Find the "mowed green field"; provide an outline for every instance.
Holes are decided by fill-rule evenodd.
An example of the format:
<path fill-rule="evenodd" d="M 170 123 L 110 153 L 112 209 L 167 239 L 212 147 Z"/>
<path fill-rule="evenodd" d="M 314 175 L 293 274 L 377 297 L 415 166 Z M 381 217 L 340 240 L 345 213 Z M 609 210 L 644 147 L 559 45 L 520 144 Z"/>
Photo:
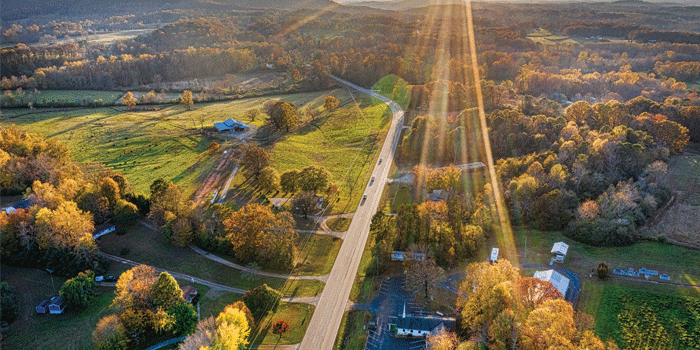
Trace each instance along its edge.
<path fill-rule="evenodd" d="M 88 103 L 111 104 L 123 96 L 125 92 L 113 91 L 81 90 L 39 90 L 35 100 L 39 104 L 62 103 L 75 104 Z"/>
<path fill-rule="evenodd" d="M 135 112 L 126 111 L 125 107 L 105 108 L 35 110 L 21 109 L 4 111 L 0 125 L 16 124 L 25 130 L 63 141 L 72 152 L 73 159 L 79 162 L 100 162 L 125 174 L 137 192 L 148 194 L 150 183 L 159 178 L 171 180 L 183 188 L 187 195 L 193 194 L 216 163 L 219 155 L 211 155 L 206 151 L 211 142 L 216 141 L 225 146 L 239 142 L 230 139 L 202 136 L 199 131 L 202 125 L 206 128 L 228 118 L 241 119 L 244 112 L 252 107 L 261 109 L 267 100 L 277 98 L 292 102 L 305 108 L 319 108 L 326 93 L 320 92 L 246 99 L 227 102 L 196 104 L 191 112 L 176 105 L 168 106 L 159 111 Z M 262 125 L 263 119 L 258 119 L 253 124 Z"/>

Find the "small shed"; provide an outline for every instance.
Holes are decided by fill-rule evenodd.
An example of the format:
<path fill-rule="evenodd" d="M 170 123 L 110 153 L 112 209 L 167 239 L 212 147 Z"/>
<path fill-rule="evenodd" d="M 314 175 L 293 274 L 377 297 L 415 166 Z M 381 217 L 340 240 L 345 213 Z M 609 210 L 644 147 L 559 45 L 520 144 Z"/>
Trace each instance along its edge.
<path fill-rule="evenodd" d="M 188 302 L 191 303 L 193 299 L 197 296 L 198 293 L 196 287 L 189 285 L 187 285 L 182 288 L 183 295 L 183 299 Z"/>
<path fill-rule="evenodd" d="M 555 254 L 554 261 L 561 263 L 563 263 L 565 257 L 568 251 L 569 246 L 566 243 L 562 242 L 556 242 L 553 246 L 551 253 Z"/>
<path fill-rule="evenodd" d="M 44 300 L 35 308 L 37 313 L 41 314 L 45 314 L 47 312 L 48 306 L 50 302 L 49 300 Z"/>
<path fill-rule="evenodd" d="M 61 296 L 54 296 L 56 297 L 52 297 L 48 306 L 48 307 L 50 314 L 62 314 L 66 306 L 66 304 Z"/>
<path fill-rule="evenodd" d="M 490 257 L 490 262 L 493 263 L 497 261 L 498 259 L 499 252 L 499 248 L 493 248 Z"/>

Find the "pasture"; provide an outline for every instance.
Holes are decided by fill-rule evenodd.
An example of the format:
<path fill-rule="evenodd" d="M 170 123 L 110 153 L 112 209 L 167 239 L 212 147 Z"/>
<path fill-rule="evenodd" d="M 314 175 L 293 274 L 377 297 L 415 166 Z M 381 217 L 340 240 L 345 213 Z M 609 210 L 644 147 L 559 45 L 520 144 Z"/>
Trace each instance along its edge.
<path fill-rule="evenodd" d="M 166 106 L 160 111 L 127 111 L 125 107 L 72 109 L 32 110 L 22 109 L 4 111 L 0 125 L 16 124 L 25 130 L 63 141 L 71 151 L 73 159 L 81 163 L 100 162 L 111 168 L 122 172 L 132 184 L 137 192 L 148 194 L 150 183 L 159 178 L 173 181 L 183 189 L 186 195 L 193 194 L 216 164 L 218 154 L 213 155 L 207 152 L 208 145 L 215 141 L 221 144 L 221 150 L 240 142 L 227 137 L 222 137 L 215 133 L 201 133 L 202 129 L 210 131 L 213 124 L 228 118 L 241 119 L 244 112 L 251 108 L 262 109 L 263 103 L 270 99 L 277 98 L 294 103 L 304 108 L 319 108 L 326 93 L 316 92 L 279 96 L 252 98 L 225 102 L 196 104 L 190 112 L 178 105 Z M 264 122 L 261 117 L 252 123 L 260 127 Z"/>

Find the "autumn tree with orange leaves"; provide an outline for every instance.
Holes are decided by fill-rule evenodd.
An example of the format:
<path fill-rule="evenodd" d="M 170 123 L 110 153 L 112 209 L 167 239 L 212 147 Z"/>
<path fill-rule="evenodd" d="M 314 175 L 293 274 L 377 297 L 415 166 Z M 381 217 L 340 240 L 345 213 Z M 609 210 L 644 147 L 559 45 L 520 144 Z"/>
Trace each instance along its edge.
<path fill-rule="evenodd" d="M 482 343 L 491 349 L 510 349 L 517 348 L 523 350 L 558 349 L 575 349 L 618 350 L 617 346 L 612 342 L 604 343 L 590 331 L 590 322 L 580 322 L 580 320 L 590 320 L 591 316 L 575 312 L 571 304 L 563 299 L 561 295 L 551 283 L 532 278 L 522 278 L 519 269 L 511 265 L 507 260 L 502 259 L 494 264 L 484 262 L 470 264 L 466 271 L 466 277 L 460 288 L 460 295 L 458 305 L 461 314 L 459 325 L 463 335 L 469 337 L 471 342 Z"/>
<path fill-rule="evenodd" d="M 257 204 L 250 204 L 233 213 L 224 222 L 226 236 L 232 246 L 232 254 L 238 260 L 245 263 L 256 262 L 266 267 L 283 269 L 292 267 L 296 253 L 294 242 L 297 236 L 293 229 L 295 224 L 293 217 L 287 212 L 275 213 L 268 207 Z"/>

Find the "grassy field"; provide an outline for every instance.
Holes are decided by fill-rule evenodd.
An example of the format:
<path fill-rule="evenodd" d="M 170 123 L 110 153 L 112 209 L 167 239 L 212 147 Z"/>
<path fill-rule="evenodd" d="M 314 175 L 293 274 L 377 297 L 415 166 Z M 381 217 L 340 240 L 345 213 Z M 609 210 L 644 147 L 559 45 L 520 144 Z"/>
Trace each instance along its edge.
<path fill-rule="evenodd" d="M 515 228 L 514 237 L 517 247 L 520 264 L 547 264 L 551 256 L 550 252 L 554 242 L 562 241 L 570 245 L 563 267 L 581 275 L 586 275 L 596 268 L 600 261 L 606 261 L 611 270 L 616 268 L 625 269 L 631 268 L 638 269 L 643 267 L 669 275 L 672 283 L 691 284 L 697 284 L 700 279 L 700 257 L 695 250 L 665 243 L 647 242 L 642 242 L 626 247 L 593 247 L 571 240 L 557 232 L 543 232 L 522 228 Z M 643 278 L 639 278 L 639 282 L 633 282 L 641 285 L 648 285 L 642 282 Z M 657 276 L 654 280 L 659 281 Z"/>
<path fill-rule="evenodd" d="M 302 120 L 300 128 L 294 133 L 280 138 L 270 147 L 271 163 L 280 174 L 289 169 L 301 169 L 310 165 L 319 165 L 324 167 L 332 174 L 333 182 L 340 188 L 340 196 L 338 201 L 332 204 L 331 214 L 353 211 L 362 196 L 362 188 L 368 180 L 367 175 L 373 165 L 374 155 L 382 141 L 385 130 L 391 117 L 390 111 L 385 104 L 381 104 L 376 100 L 362 96 L 355 96 L 357 103 L 346 103 L 351 100 L 347 92 L 339 92 L 335 95 L 341 102 L 341 107 L 329 113 L 324 112 L 313 122 Z M 242 185 L 246 181 L 241 177 L 235 184 Z"/>
<path fill-rule="evenodd" d="M 314 310 L 314 306 L 310 304 L 281 302 L 276 312 L 263 319 L 260 323 L 262 325 L 257 336 L 251 332 L 251 339 L 256 338 L 253 344 L 257 345 L 284 345 L 300 343 L 304 336 L 305 332 Z M 281 337 L 272 333 L 272 327 L 278 320 L 285 320 L 289 325 L 290 331 Z"/>
<path fill-rule="evenodd" d="M 367 338 L 367 333 L 364 328 L 368 324 L 371 317 L 371 313 L 367 311 L 362 311 L 356 310 L 345 312 L 343 317 L 334 346 L 334 350 L 338 350 L 342 349 L 347 350 L 360 350 L 364 349 Z"/>
<path fill-rule="evenodd" d="M 127 112 L 124 107 L 108 108 L 37 110 L 19 109 L 4 111 L 0 125 L 16 124 L 27 131 L 58 139 L 66 144 L 71 151 L 74 159 L 79 162 L 101 162 L 111 168 L 123 172 L 138 192 L 147 193 L 150 184 L 156 179 L 161 177 L 173 181 L 182 187 L 187 195 L 194 193 L 219 158 L 206 152 L 212 140 L 221 143 L 221 150 L 231 142 L 219 137 L 202 136 L 199 131 L 200 126 L 210 127 L 215 123 L 229 118 L 242 119 L 242 113 L 251 108 L 262 108 L 264 101 L 275 98 L 292 102 L 303 109 L 320 108 L 323 99 L 330 91 L 245 99 L 227 102 L 195 104 L 193 111 L 185 111 L 179 106 L 166 106 L 160 111 Z M 260 126 L 264 121 L 259 118 L 253 124 Z M 95 94 L 105 93 L 96 90 Z"/>
<path fill-rule="evenodd" d="M 384 77 L 377 82 L 372 88 L 374 90 L 379 90 L 379 94 L 380 94 L 393 100 L 403 108 L 407 108 L 411 98 L 411 88 L 405 80 L 395 75 L 391 74 Z"/>
<path fill-rule="evenodd" d="M 330 272 L 334 263 L 343 241 L 339 238 L 327 235 L 315 234 L 303 234 L 299 235 L 298 241 L 300 250 L 298 259 L 300 264 L 294 271 L 295 274 L 306 275 L 326 275 Z"/>
<path fill-rule="evenodd" d="M 62 315 L 36 314 L 34 307 L 42 301 L 56 295 L 66 278 L 53 276 L 53 281 L 48 273 L 38 269 L 14 267 L 2 265 L 2 278 L 14 288 L 18 296 L 20 308 L 20 315 L 9 327 L 6 334 L 3 334 L 2 349 L 93 349 L 91 334 L 99 319 L 113 312 L 110 305 L 114 297 L 114 288 L 100 286 L 96 288 L 96 296 L 85 311 L 67 311 Z"/>
<path fill-rule="evenodd" d="M 26 130 L 60 140 L 66 144 L 71 151 L 73 159 L 79 162 L 100 162 L 109 167 L 124 173 L 137 192 L 148 193 L 149 184 L 161 177 L 173 181 L 184 189 L 187 194 L 191 194 L 196 188 L 195 184 L 202 181 L 215 162 L 217 157 L 208 153 L 207 148 L 212 141 L 226 143 L 218 138 L 205 137 L 192 130 L 193 121 L 185 113 L 174 107 L 160 112 L 143 112 L 133 113 L 111 108 L 84 109 L 60 111 L 45 111 L 17 116 L 12 115 L 18 111 L 5 112 L 2 124 L 13 123 Z"/>
<path fill-rule="evenodd" d="M 349 227 L 352 220 L 353 219 L 347 218 L 330 218 L 332 219 L 328 219 L 326 223 L 331 230 L 334 231 L 340 232 L 347 231 Z"/>
<path fill-rule="evenodd" d="M 209 287 L 197 284 L 193 284 L 197 287 L 199 296 L 200 318 L 203 319 L 212 316 L 216 317 L 219 313 L 223 311 L 225 307 L 234 303 L 242 300 L 242 295 L 234 293 L 212 291 Z M 193 283 L 181 282 L 179 280 L 180 286 Z"/>
<path fill-rule="evenodd" d="M 133 230 L 124 235 L 106 235 L 97 242 L 100 249 L 106 253 L 123 257 L 130 260 L 169 270 L 194 276 L 217 283 L 247 290 L 251 289 L 259 285 L 266 284 L 275 289 L 288 291 L 285 296 L 315 296 L 323 287 L 322 282 L 306 280 L 288 282 L 300 284 L 292 286 L 285 286 L 286 280 L 279 278 L 259 276 L 253 279 L 244 277 L 239 270 L 225 266 L 210 260 L 188 248 L 176 247 L 165 241 L 161 234 L 137 225 Z"/>
<path fill-rule="evenodd" d="M 576 41 L 567 36 L 562 36 L 554 35 L 550 32 L 544 29 L 540 29 L 527 35 L 527 38 L 535 42 L 538 42 L 544 44 L 548 44 L 566 42 L 576 43 Z"/>
<path fill-rule="evenodd" d="M 81 90 L 39 90 L 35 99 L 37 103 L 42 105 L 54 103 L 80 104 L 85 103 L 112 104 L 123 96 L 125 92 L 113 91 Z"/>
<path fill-rule="evenodd" d="M 612 339 L 622 348 L 633 350 L 642 349 L 674 349 L 679 350 L 700 348 L 700 332 L 700 298 L 656 293 L 645 290 L 638 290 L 616 287 L 607 287 L 604 291 L 596 316 L 596 332 L 603 340 Z"/>

